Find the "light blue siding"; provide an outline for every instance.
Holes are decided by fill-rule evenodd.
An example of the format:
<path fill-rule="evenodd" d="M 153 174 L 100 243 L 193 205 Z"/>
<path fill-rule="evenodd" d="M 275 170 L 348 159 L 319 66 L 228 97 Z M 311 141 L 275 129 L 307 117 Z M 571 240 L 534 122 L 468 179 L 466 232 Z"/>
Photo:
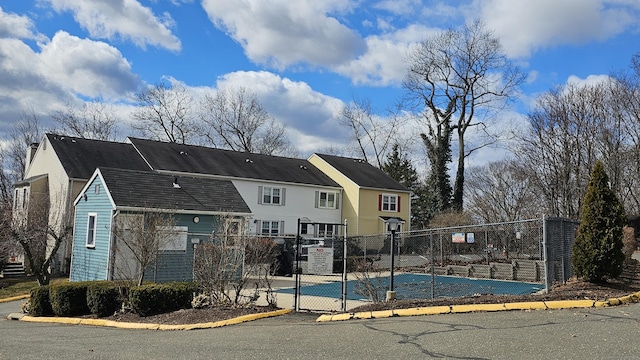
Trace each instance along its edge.
<path fill-rule="evenodd" d="M 113 209 L 106 191 L 99 176 L 98 175 L 86 189 L 86 200 L 82 199 L 78 202 L 75 211 L 75 215 L 70 276 L 70 281 L 107 280 L 110 254 L 111 225 Z M 96 222 L 95 248 L 86 247 L 87 228 L 89 213 L 95 213 L 97 217 Z M 98 193 L 96 193 L 96 185 L 100 185 Z"/>

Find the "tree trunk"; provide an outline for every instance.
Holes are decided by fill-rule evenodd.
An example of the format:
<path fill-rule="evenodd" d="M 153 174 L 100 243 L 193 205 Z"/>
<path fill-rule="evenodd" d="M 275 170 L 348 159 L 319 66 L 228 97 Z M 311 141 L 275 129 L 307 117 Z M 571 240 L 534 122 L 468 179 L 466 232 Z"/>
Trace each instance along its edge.
<path fill-rule="evenodd" d="M 458 151 L 458 157 L 456 175 L 454 182 L 452 205 L 452 210 L 459 212 L 463 210 L 464 176 L 465 168 L 464 163 L 465 159 L 464 148 L 464 134 L 459 132 L 458 137 L 458 142 L 459 146 Z"/>

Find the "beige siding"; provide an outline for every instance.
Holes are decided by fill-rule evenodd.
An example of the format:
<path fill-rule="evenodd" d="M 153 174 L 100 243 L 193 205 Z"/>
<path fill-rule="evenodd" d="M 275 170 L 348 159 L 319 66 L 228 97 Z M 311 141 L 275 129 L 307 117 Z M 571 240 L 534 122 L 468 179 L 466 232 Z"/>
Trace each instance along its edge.
<path fill-rule="evenodd" d="M 346 218 L 348 222 L 348 235 L 361 235 L 378 234 L 385 231 L 384 224 L 379 218 L 381 216 L 391 216 L 400 217 L 406 221 L 402 230 L 408 230 L 409 226 L 409 217 L 410 193 L 403 192 L 361 188 L 351 180 L 314 154 L 309 159 L 310 162 L 328 176 L 338 183 L 344 189 L 342 203 L 343 201 L 343 218 Z M 381 193 L 396 194 L 400 197 L 400 212 L 383 212 L 378 210 L 378 198 Z"/>

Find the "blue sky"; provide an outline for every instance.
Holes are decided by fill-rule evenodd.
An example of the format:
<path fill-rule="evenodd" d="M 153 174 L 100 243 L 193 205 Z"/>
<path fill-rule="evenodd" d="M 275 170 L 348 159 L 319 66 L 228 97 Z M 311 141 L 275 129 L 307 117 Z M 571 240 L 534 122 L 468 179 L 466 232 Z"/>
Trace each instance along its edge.
<path fill-rule="evenodd" d="M 339 109 L 354 98 L 369 98 L 380 115 L 402 95 L 401 83 L 406 69 L 405 56 L 411 45 L 438 31 L 480 19 L 499 37 L 506 53 L 529 76 L 518 101 L 501 115 L 503 122 L 519 124 L 538 94 L 569 81 L 592 81 L 629 66 L 632 55 L 640 51 L 640 0 L 464 0 L 446 1 L 395 0 L 201 0 L 0 0 L 0 137 L 25 112 L 33 111 L 45 120 L 54 111 L 64 109 L 66 103 L 78 105 L 85 99 L 97 98 L 114 103 L 126 129 L 135 93 L 164 79 L 186 85 L 196 97 L 228 87 L 245 87 L 255 92 L 267 110 L 286 127 L 292 143 L 304 155 L 344 143 L 344 132 L 337 122 Z M 488 149 L 475 155 L 480 161 L 497 157 L 502 150 Z M 126 131 L 123 136 L 136 134 Z"/>

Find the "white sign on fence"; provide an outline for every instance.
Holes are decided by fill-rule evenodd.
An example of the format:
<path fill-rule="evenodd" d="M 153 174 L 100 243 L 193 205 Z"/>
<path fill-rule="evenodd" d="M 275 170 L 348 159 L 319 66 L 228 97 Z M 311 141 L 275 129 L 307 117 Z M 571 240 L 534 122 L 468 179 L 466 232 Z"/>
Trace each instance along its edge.
<path fill-rule="evenodd" d="M 308 274 L 316 274 L 325 275 L 332 274 L 333 270 L 333 248 L 317 247 L 308 247 Z"/>

